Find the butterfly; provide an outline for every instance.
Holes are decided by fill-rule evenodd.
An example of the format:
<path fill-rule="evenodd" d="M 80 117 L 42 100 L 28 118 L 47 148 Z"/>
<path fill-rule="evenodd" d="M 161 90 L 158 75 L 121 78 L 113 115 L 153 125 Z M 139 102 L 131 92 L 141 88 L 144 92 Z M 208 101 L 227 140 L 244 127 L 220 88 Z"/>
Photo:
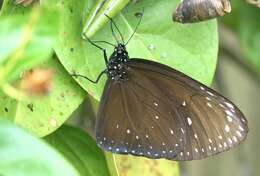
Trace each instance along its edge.
<path fill-rule="evenodd" d="M 184 23 L 190 23 L 208 20 L 219 16 L 223 16 L 226 13 L 230 13 L 231 11 L 231 5 L 229 0 L 183 0 L 177 7 L 172 17 L 173 21 Z"/>
<path fill-rule="evenodd" d="M 106 64 L 106 68 L 98 77 L 96 82 L 84 76 L 75 74 L 72 76 L 79 76 L 85 78 L 94 83 L 98 83 L 101 75 L 106 74 L 108 78 L 105 85 L 98 112 L 95 133 L 97 143 L 103 150 L 112 152 L 118 154 L 128 154 L 156 159 L 161 158 L 172 160 L 195 160 L 204 158 L 230 149 L 237 145 L 246 138 L 248 131 L 247 121 L 242 113 L 232 102 L 215 91 L 182 73 L 168 66 L 148 60 L 137 58 L 129 58 L 126 46 L 134 34 L 134 32 L 128 41 L 124 43 L 122 35 L 111 18 L 111 28 L 114 36 L 113 24 L 119 32 L 123 42 L 118 42 L 108 60 L 105 50 L 86 37 L 91 44 L 103 50 Z M 140 23 L 140 20 L 134 31 Z"/>

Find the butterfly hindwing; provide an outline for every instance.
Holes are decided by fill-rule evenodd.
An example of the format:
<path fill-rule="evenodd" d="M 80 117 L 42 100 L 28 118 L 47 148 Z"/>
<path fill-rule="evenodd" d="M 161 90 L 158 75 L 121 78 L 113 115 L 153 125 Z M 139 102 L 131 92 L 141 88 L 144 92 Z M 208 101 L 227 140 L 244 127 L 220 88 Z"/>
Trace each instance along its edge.
<path fill-rule="evenodd" d="M 213 90 L 205 86 L 180 72 L 177 71 L 167 66 L 150 61 L 138 59 L 134 59 L 129 62 L 130 67 L 146 77 L 157 85 L 164 97 L 169 97 L 173 105 L 172 108 L 177 108 L 177 113 L 172 116 L 180 116 L 179 118 L 183 119 L 184 124 L 185 124 L 183 137 L 186 143 L 178 154 L 175 160 L 191 160 L 204 158 L 211 155 L 216 154 L 229 149 L 238 144 L 245 139 L 248 131 L 247 122 L 242 113 L 234 104 Z"/>
<path fill-rule="evenodd" d="M 241 142 L 246 137 L 247 131 L 247 123 L 242 114 L 232 103 L 211 89 L 205 86 L 181 73 L 169 67 L 151 61 L 139 59 L 132 59 L 127 62 L 127 80 L 121 81 L 108 80 L 101 101 L 96 129 L 96 136 L 98 144 L 105 150 L 111 151 L 115 153 L 130 154 L 149 157 L 150 158 L 165 158 L 173 160 L 189 160 L 200 159 L 227 150 Z"/>

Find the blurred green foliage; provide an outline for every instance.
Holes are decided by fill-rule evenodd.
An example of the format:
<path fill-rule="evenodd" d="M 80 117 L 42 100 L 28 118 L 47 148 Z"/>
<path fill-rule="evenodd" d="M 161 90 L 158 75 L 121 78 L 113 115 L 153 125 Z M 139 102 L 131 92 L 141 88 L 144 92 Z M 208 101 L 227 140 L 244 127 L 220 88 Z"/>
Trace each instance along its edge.
<path fill-rule="evenodd" d="M 241 52 L 242 56 L 243 62 L 248 65 L 255 73 L 256 71 L 258 78 L 260 75 L 260 54 L 259 50 L 260 46 L 260 31 L 259 33 L 260 23 L 259 21 L 260 17 L 260 11 L 258 7 L 249 4 L 242 0 L 237 0 L 239 1 L 232 1 L 232 14 L 229 15 L 220 20 L 222 22 L 221 23 L 225 24 L 228 28 L 234 32 L 238 40 L 239 50 L 238 49 L 240 55 Z"/>
<path fill-rule="evenodd" d="M 78 176 L 79 174 L 73 166 L 59 153 L 53 148 L 41 140 L 34 137 L 23 130 L 17 127 L 12 123 L 5 120 L 4 121 L 1 117 L 0 122 L 0 159 L 0 175 L 9 176 L 36 176 L 34 175 L 41 176 L 55 176 L 59 175 L 68 176 Z"/>

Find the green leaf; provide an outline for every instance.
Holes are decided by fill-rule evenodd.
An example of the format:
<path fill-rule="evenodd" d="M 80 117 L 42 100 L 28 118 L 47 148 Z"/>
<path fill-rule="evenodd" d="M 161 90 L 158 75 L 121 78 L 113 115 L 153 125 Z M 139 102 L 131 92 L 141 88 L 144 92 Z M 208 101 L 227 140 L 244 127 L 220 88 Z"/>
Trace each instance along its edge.
<path fill-rule="evenodd" d="M 66 176 L 79 176 L 79 174 L 73 166 L 58 152 L 52 148 L 44 142 L 30 135 L 26 132 L 17 127 L 11 123 L 4 120 L 0 118 L 0 171 L 0 175 L 7 176 L 47 176 L 55 176 L 59 175 Z"/>
<path fill-rule="evenodd" d="M 243 4 L 239 10 L 240 10 L 240 19 L 239 17 L 240 22 L 238 30 L 239 32 L 239 36 L 241 40 L 241 48 L 243 53 L 245 57 L 244 57 L 251 66 L 260 74 L 260 54 L 259 50 L 260 46 L 260 25 L 259 21 L 260 17 L 260 12 L 259 8 L 256 7 L 249 4 Z"/>
<path fill-rule="evenodd" d="M 111 18 L 115 16 L 118 13 L 128 4 L 130 0 L 116 0 L 118 1 L 112 0 L 97 0 L 93 6 L 88 14 L 84 24 L 83 33 L 85 33 L 86 36 L 91 37 L 102 27 L 105 26 L 103 25 L 109 21 L 109 20 L 104 14 L 108 15 Z"/>
<path fill-rule="evenodd" d="M 5 1 L 0 18 L 1 23 L 0 24 L 0 64 L 4 64 L 0 69 L 0 81 L 4 83 L 3 79 L 8 80 L 18 78 L 21 72 L 34 66 L 42 62 L 50 57 L 53 52 L 53 46 L 56 40 L 57 33 L 59 25 L 59 14 L 56 8 L 51 8 L 47 6 L 42 6 L 36 5 L 31 7 L 27 9 L 20 6 L 14 5 L 13 1 Z M 4 63 L 2 62 L 7 61 Z"/>
<path fill-rule="evenodd" d="M 95 141 L 91 137 L 81 130 L 70 126 L 63 126 L 50 135 L 45 138 L 49 143 L 63 154 L 77 169 L 82 176 L 105 176 L 109 175 L 109 173 L 104 155 L 100 148 L 98 148 Z"/>
<path fill-rule="evenodd" d="M 157 61 L 168 65 L 175 68 L 204 83 L 210 85 L 214 74 L 217 59 L 218 43 L 217 26 L 215 20 L 191 25 L 185 25 L 173 23 L 171 19 L 171 14 L 178 1 L 173 1 L 163 0 L 159 1 L 155 0 L 144 0 L 134 4 L 130 4 L 125 11 L 114 18 L 115 21 L 123 35 L 125 40 L 129 38 L 133 31 L 139 19 L 135 14 L 144 10 L 144 16 L 141 23 L 135 35 L 131 40 L 127 48 L 131 57 L 143 58 Z M 63 24 L 59 34 L 59 39 L 58 44 L 55 49 L 61 62 L 67 70 L 71 73 L 75 72 L 79 74 L 87 76 L 92 79 L 95 80 L 101 71 L 105 69 L 105 65 L 102 52 L 82 39 L 80 31 L 83 28 L 80 17 L 84 14 L 84 8 L 82 3 L 75 3 L 71 1 L 66 1 L 61 7 L 63 16 L 62 20 Z M 79 78 L 78 81 L 81 86 L 97 99 L 100 98 L 106 78 L 104 76 L 98 85 L 94 85 L 84 79 Z M 103 40 L 114 43 L 115 42 L 111 35 L 112 34 L 108 23 L 105 27 L 96 34 L 93 40 Z M 107 54 L 110 54 L 113 48 L 110 47 Z M 70 11 L 69 7 L 77 10 Z M 109 47 L 104 45 L 105 49 Z"/>
<path fill-rule="evenodd" d="M 54 73 L 54 76 L 52 84 L 52 88 L 50 92 L 47 96 L 41 97 L 36 98 L 31 100 L 17 101 L 8 97 L 2 93 L 0 93 L 0 116 L 6 117 L 10 119 L 20 126 L 21 126 L 34 134 L 38 136 L 44 136 L 56 130 L 60 126 L 64 123 L 64 122 L 72 113 L 79 105 L 83 100 L 85 96 L 84 92 L 67 73 L 55 57 L 38 67 L 51 69 Z"/>

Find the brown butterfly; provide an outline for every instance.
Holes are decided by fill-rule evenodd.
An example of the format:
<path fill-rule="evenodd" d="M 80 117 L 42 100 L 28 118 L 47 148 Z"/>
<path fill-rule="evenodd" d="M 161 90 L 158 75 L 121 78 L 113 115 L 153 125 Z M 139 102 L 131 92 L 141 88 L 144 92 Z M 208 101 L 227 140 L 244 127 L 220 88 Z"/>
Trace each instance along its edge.
<path fill-rule="evenodd" d="M 106 68 L 99 75 L 96 80 L 92 80 L 82 75 L 72 74 L 72 76 L 79 76 L 85 78 L 93 83 L 98 83 L 101 75 L 106 74 L 107 79 L 101 100 L 96 122 L 95 133 L 97 143 L 103 150 L 112 152 L 118 154 L 129 154 L 137 156 L 142 156 L 155 159 L 164 158 L 171 160 L 193 160 L 202 159 L 228 150 L 238 145 L 246 138 L 248 131 L 247 121 L 241 111 L 232 102 L 215 91 L 182 73 L 168 66 L 148 60 L 139 58 L 130 58 L 126 47 L 137 28 L 135 28 L 134 32 L 128 41 L 124 42 L 122 35 L 113 21 L 109 17 L 112 31 L 117 43 L 116 45 L 106 42 L 114 47 L 114 51 L 108 58 L 105 50 L 86 37 L 92 45 L 103 51 Z M 120 35 L 122 41 L 119 41 L 113 31 L 113 25 Z"/>
<path fill-rule="evenodd" d="M 231 5 L 229 0 L 183 0 L 177 7 L 175 12 L 174 12 L 172 17 L 174 21 L 182 23 L 191 23 L 203 21 L 211 19 L 216 17 L 225 15 L 225 13 L 230 13 L 231 11 Z"/>

